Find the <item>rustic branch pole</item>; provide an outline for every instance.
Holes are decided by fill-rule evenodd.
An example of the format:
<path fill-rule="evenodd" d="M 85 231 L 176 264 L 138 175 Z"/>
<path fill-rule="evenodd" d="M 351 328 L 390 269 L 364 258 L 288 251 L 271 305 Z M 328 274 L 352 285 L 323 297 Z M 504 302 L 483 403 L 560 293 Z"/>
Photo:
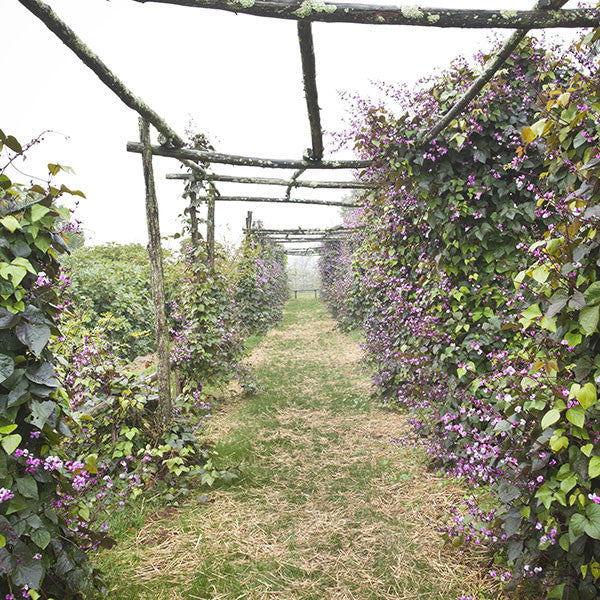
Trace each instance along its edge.
<path fill-rule="evenodd" d="M 215 196 L 212 194 L 208 196 L 207 229 L 207 263 L 210 269 L 214 270 L 215 254 Z"/>
<path fill-rule="evenodd" d="M 316 79 L 316 67 L 313 38 L 312 34 L 311 23 L 304 21 L 299 21 L 297 25 L 303 76 L 303 83 L 307 106 L 312 143 L 312 153 L 310 157 L 313 160 L 322 160 L 324 151 L 320 115 L 320 109 L 318 103 L 318 93 Z"/>
<path fill-rule="evenodd" d="M 287 186 L 292 188 L 331 189 L 375 189 L 377 185 L 370 183 L 351 181 L 302 181 L 273 178 L 247 177 L 212 174 L 207 174 L 202 178 L 210 181 L 235 183 Z M 166 178 L 170 180 L 180 180 L 193 181 L 197 179 L 193 174 L 179 173 L 167 174 Z"/>
<path fill-rule="evenodd" d="M 500 50 L 489 63 L 480 77 L 477 78 L 469 88 L 454 105 L 432 129 L 422 139 L 417 142 L 418 147 L 425 146 L 435 139 L 445 128 L 465 110 L 473 99 L 477 96 L 519 45 L 528 33 L 529 29 L 525 29 L 514 32 L 505 42 Z M 566 4 L 567 0 L 538 0 L 535 10 L 545 12 L 545 7 L 558 8 Z"/>
<path fill-rule="evenodd" d="M 96 74 L 101 81 L 119 97 L 122 102 L 135 111 L 142 117 L 151 123 L 164 137 L 167 142 L 175 146 L 184 146 L 184 141 L 157 113 L 129 90 L 125 85 L 105 64 L 76 34 L 71 28 L 58 17 L 51 7 L 39 0 L 17 0 L 37 17 L 72 51 L 77 55 L 80 60 Z"/>
<path fill-rule="evenodd" d="M 290 199 L 282 198 L 239 196 L 221 196 L 214 198 L 218 201 L 237 202 L 249 202 L 272 203 L 303 204 L 307 204 L 329 206 L 356 207 L 357 204 L 340 201 L 319 200 L 311 199 L 298 199 L 294 198 Z M 202 196 L 197 199 L 198 202 L 208 200 L 208 196 Z"/>
<path fill-rule="evenodd" d="M 132 0 L 141 3 L 150 2 L 183 6 L 214 9 L 265 17 L 315 22 L 357 23 L 379 25 L 406 25 L 441 28 L 492 28 L 515 29 L 594 27 L 598 25 L 597 13 L 592 9 L 577 9 L 542 11 L 537 9 L 529 10 L 520 10 L 450 9 L 421 7 L 413 5 L 396 6 L 386 5 L 371 5 L 350 3 L 336 4 L 329 2 L 292 1 L 287 0 Z"/>
<path fill-rule="evenodd" d="M 164 275 L 160 233 L 158 203 L 155 190 L 149 125 L 148 121 L 140 118 L 140 138 L 145 150 L 142 156 L 146 196 L 146 212 L 148 232 L 148 250 L 151 274 L 151 285 L 154 313 L 154 320 L 156 339 L 156 354 L 159 406 L 159 419 L 162 427 L 166 428 L 172 423 L 172 408 L 170 382 L 169 337 L 165 307 Z"/>
<path fill-rule="evenodd" d="M 302 169 L 356 169 L 365 168 L 371 165 L 371 161 L 357 160 L 332 160 L 316 161 L 249 157 L 181 148 L 170 148 L 162 146 L 152 146 L 153 155 L 158 156 L 211 163 L 216 163 L 267 168 Z M 127 148 L 128 152 L 141 153 L 143 147 L 137 142 L 127 142 Z"/>
<path fill-rule="evenodd" d="M 197 250 L 199 245 L 199 234 L 197 213 L 197 209 L 196 196 L 198 195 L 194 192 L 190 192 L 190 201 L 188 209 L 190 217 L 190 226 L 192 245 L 195 251 Z"/>

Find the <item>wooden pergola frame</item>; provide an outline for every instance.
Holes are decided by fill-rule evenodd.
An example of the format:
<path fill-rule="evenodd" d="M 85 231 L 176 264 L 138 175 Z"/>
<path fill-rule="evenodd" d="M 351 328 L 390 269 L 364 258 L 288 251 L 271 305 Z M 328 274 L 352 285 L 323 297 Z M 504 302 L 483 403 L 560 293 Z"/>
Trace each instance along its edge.
<path fill-rule="evenodd" d="M 291 198 L 291 190 L 297 187 L 368 190 L 375 186 L 367 182 L 301 182 L 299 178 L 306 170 L 367 169 L 372 163 L 362 160 L 339 161 L 325 159 L 316 78 L 316 64 L 311 23 L 357 23 L 377 25 L 402 25 L 443 28 L 498 28 L 515 30 L 481 74 L 434 127 L 417 141 L 418 146 L 428 145 L 462 112 L 492 78 L 531 29 L 593 27 L 600 25 L 596 9 L 562 9 L 568 0 L 538 0 L 531 10 L 485 10 L 439 9 L 416 6 L 383 6 L 355 4 L 336 4 L 316 0 L 129 0 L 141 3 L 149 2 L 207 9 L 297 21 L 303 81 L 312 145 L 299 160 L 240 156 L 185 148 L 185 141 L 156 111 L 135 95 L 43 0 L 17 0 L 40 20 L 99 77 L 101 81 L 140 116 L 140 141 L 127 143 L 127 151 L 141 153 L 146 191 L 146 211 L 157 349 L 157 371 L 161 422 L 166 425 L 171 419 L 169 345 L 165 308 L 164 283 L 158 208 L 152 164 L 153 156 L 175 158 L 190 170 L 189 174 L 168 175 L 168 179 L 184 179 L 189 182 L 190 212 L 193 244 L 199 240 L 196 209 L 199 202 L 208 203 L 207 234 L 208 259 L 211 264 L 214 259 L 215 201 L 272 202 L 334 206 L 356 206 L 352 203 L 321 200 L 306 200 Z M 251 167 L 297 169 L 290 180 L 225 176 L 207 172 L 212 163 Z M 249 184 L 282 185 L 288 189 L 284 198 L 241 196 L 220 196 L 214 181 Z M 343 239 L 344 231 L 263 230 L 261 235 L 282 244 Z M 158 131 L 160 145 L 151 145 L 150 124 Z M 293 255 L 302 252 L 319 252 L 318 247 L 285 251 Z M 251 230 L 252 220 L 250 212 L 246 221 L 246 229 Z M 200 187 L 208 191 L 208 196 L 197 196 Z"/>

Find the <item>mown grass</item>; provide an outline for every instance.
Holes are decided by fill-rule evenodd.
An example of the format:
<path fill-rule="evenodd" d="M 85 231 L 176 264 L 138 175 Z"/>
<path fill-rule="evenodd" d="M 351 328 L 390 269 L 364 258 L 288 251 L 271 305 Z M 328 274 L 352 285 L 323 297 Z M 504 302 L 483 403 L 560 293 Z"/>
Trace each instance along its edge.
<path fill-rule="evenodd" d="M 288 303 L 282 323 L 255 347 L 252 361 L 262 388 L 253 398 L 237 399 L 213 417 L 210 434 L 215 437 L 222 465 L 239 465 L 241 476 L 236 485 L 216 490 L 197 489 L 196 499 L 179 508 L 165 509 L 155 504 L 134 507 L 126 516 L 115 517 L 112 524 L 120 543 L 114 550 L 100 554 L 96 563 L 106 571 L 111 597 L 120 599 L 287 600 L 319 600 L 452 599 L 465 592 L 479 599 L 496 598 L 483 574 L 481 556 L 464 557 L 444 547 L 433 524 L 445 511 L 449 502 L 463 496 L 460 487 L 425 470 L 422 453 L 413 447 L 400 450 L 389 440 L 400 435 L 405 427 L 403 416 L 377 408 L 369 400 L 369 382 L 360 367 L 357 333 L 349 337 L 335 330 L 320 301 L 303 296 Z"/>

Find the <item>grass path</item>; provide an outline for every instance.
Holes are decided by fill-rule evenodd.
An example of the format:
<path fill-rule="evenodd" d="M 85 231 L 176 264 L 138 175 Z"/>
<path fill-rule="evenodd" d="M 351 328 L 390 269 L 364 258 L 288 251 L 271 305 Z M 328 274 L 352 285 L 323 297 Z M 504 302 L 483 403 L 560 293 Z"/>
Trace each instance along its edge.
<path fill-rule="evenodd" d="M 207 496 L 180 508 L 147 514 L 142 529 L 127 534 L 116 549 L 101 556 L 102 566 L 109 571 L 110 598 L 166 600 L 191 599 L 216 600 L 451 600 L 468 592 L 479 600 L 495 597 L 486 592 L 481 559 L 463 557 L 443 546 L 433 524 L 452 500 L 463 495 L 455 485 L 425 470 L 420 450 L 401 448 L 389 441 L 406 430 L 403 416 L 377 407 L 370 402 L 368 380 L 360 366 L 360 350 L 356 342 L 338 331 L 320 303 L 311 298 L 289 301 L 283 322 L 261 342 L 250 357 L 263 390 L 252 398 L 239 398 L 213 417 L 210 435 L 217 438 L 220 457 L 227 464 L 243 464 L 242 477 L 234 486 L 213 491 L 197 491 Z"/>

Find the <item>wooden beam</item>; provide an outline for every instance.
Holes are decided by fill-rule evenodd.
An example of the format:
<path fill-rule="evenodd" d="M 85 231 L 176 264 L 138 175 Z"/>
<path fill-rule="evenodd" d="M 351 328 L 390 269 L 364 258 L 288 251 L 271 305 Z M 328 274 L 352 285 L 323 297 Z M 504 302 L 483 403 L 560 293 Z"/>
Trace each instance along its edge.
<path fill-rule="evenodd" d="M 312 34 L 311 23 L 306 21 L 299 21 L 297 25 L 302 67 L 303 79 L 303 85 L 306 99 L 312 143 L 312 150 L 310 159 L 319 161 L 322 160 L 324 151 L 320 115 L 320 109 L 318 103 L 318 93 L 316 79 L 316 67 L 313 38 Z"/>
<path fill-rule="evenodd" d="M 312 181 L 290 180 L 276 178 L 260 177 L 248 177 L 213 174 L 207 174 L 202 179 L 219 182 L 251 184 L 267 185 L 290 186 L 294 188 L 329 189 L 376 189 L 376 185 L 371 183 L 352 181 Z M 167 179 L 174 180 L 197 181 L 200 177 L 185 173 L 174 173 L 165 175 Z"/>
<path fill-rule="evenodd" d="M 93 71 L 104 84 L 118 96 L 120 100 L 155 127 L 164 138 L 166 143 L 179 147 L 184 145 L 184 140 L 151 108 L 129 90 L 125 85 L 107 66 L 75 33 L 71 28 L 58 17 L 51 7 L 39 0 L 17 0 L 37 17 L 89 68 Z"/>
<path fill-rule="evenodd" d="M 327 206 L 355 207 L 359 205 L 353 204 L 341 201 L 318 200 L 312 199 L 298 199 L 294 198 L 290 199 L 282 198 L 239 196 L 221 196 L 215 197 L 215 201 L 240 202 L 280 203 L 293 204 L 307 204 Z M 208 196 L 198 197 L 197 201 L 199 202 L 208 200 Z"/>
<path fill-rule="evenodd" d="M 351 233 L 353 229 L 341 227 L 333 227 L 335 228 L 323 229 L 297 228 L 298 229 L 257 229 L 243 230 L 245 231 L 259 235 L 312 235 L 319 234 L 317 235 L 335 234 L 339 233 L 340 234 Z"/>
<path fill-rule="evenodd" d="M 154 321 L 156 340 L 156 358 L 158 387 L 159 417 L 160 425 L 165 429 L 171 424 L 173 416 L 170 385 L 169 333 L 166 318 L 163 263 L 160 233 L 158 204 L 156 196 L 153 171 L 149 124 L 147 120 L 140 118 L 140 137 L 144 150 L 142 157 L 146 196 L 146 212 L 148 232 L 148 251 L 150 263 L 151 279 L 151 287 L 154 311 Z"/>
<path fill-rule="evenodd" d="M 233 155 L 182 148 L 170 148 L 162 146 L 152 146 L 153 155 L 188 160 L 210 163 L 216 163 L 267 168 L 297 169 L 301 168 L 312 169 L 356 169 L 365 168 L 371 165 L 373 161 L 355 160 L 331 160 L 315 161 L 284 159 L 262 158 Z M 142 146 L 137 142 L 127 142 L 127 151 L 141 154 Z"/>
<path fill-rule="evenodd" d="M 576 9 L 543 11 L 535 9 L 531 10 L 472 9 L 431 8 L 409 5 L 374 5 L 351 3 L 337 4 L 330 2 L 303 0 L 132 0 L 141 3 L 150 2 L 200 8 L 214 9 L 257 16 L 313 22 L 351 23 L 381 25 L 406 25 L 441 28 L 469 28 L 482 29 L 487 28 L 522 29 L 598 27 L 597 12 L 593 9 Z"/>
<path fill-rule="evenodd" d="M 500 50 L 488 64 L 481 76 L 477 78 L 469 88 L 446 114 L 442 118 L 422 139 L 417 142 L 418 147 L 425 146 L 435 139 L 448 125 L 464 112 L 470 103 L 483 89 L 522 41 L 528 33 L 529 29 L 524 29 L 513 33 L 506 41 Z M 535 9 L 539 12 L 548 12 L 545 7 L 555 8 L 559 8 L 567 3 L 567 0 L 539 0 L 536 5 Z"/>
<path fill-rule="evenodd" d="M 344 238 L 340 237 L 327 236 L 325 237 L 303 237 L 287 238 L 269 237 L 265 238 L 277 243 L 281 244 L 294 243 L 320 242 L 328 241 L 332 241 L 341 240 Z"/>

